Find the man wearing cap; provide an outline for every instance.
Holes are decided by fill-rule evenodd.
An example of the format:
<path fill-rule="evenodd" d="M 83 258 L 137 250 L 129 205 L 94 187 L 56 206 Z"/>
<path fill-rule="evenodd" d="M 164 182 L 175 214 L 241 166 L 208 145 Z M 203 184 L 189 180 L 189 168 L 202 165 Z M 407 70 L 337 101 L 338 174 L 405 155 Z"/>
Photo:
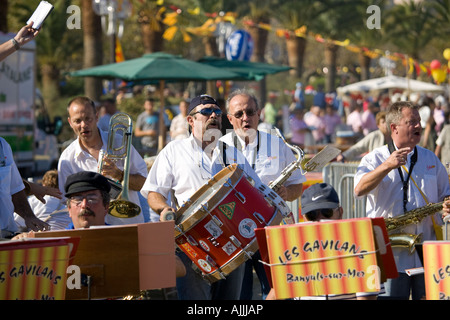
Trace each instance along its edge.
<path fill-rule="evenodd" d="M 108 212 L 110 198 L 109 194 L 111 187 L 108 181 L 103 175 L 93 172 L 84 171 L 73 174 L 69 176 L 64 186 L 65 194 L 69 215 L 72 221 L 66 229 L 81 229 L 93 226 L 105 225 L 105 218 Z M 17 240 L 23 238 L 34 237 L 32 232 L 28 233 L 22 233 L 14 237 L 13 240 Z"/>
<path fill-rule="evenodd" d="M 343 208 L 341 207 L 339 197 L 333 186 L 327 183 L 317 183 L 307 188 L 303 193 L 301 197 L 301 212 L 306 222 L 319 222 L 325 220 L 340 220 L 343 216 Z M 300 297 L 294 299 L 296 300 L 376 300 L 378 296 L 379 292 L 360 292 L 356 293 L 333 295 Z M 272 301 L 274 298 L 274 292 L 272 289 L 267 299 Z M 382 286 L 381 292 L 384 292 L 384 287 Z"/>
<path fill-rule="evenodd" d="M 247 161 L 252 167 L 262 182 L 268 185 L 279 177 L 282 171 L 292 163 L 297 160 L 294 155 L 292 150 L 278 137 L 269 133 L 257 130 L 261 111 L 259 108 L 256 97 L 246 90 L 236 90 L 229 95 L 226 102 L 228 117 L 232 125 L 234 130 L 222 137 L 220 141 L 225 143 L 228 159 L 232 159 L 230 147 L 237 149 L 244 155 Z M 246 261 L 247 268 L 243 288 L 241 299 L 246 300 L 252 300 L 253 277 L 252 268 L 254 267 L 262 286 L 263 298 L 268 294 L 270 287 L 263 265 L 259 261 L 261 258 L 258 250 L 252 258 Z M 277 192 L 284 201 L 294 201 L 300 197 L 302 190 L 302 183 L 306 181 L 306 177 L 302 175 L 300 170 L 295 170 L 282 186 L 280 186 Z M 240 163 L 239 157 L 234 157 L 235 159 L 231 163 Z"/>
<path fill-rule="evenodd" d="M 147 198 L 150 207 L 164 219 L 165 214 L 170 211 L 174 212 L 217 173 L 223 168 L 218 162 L 222 158 L 217 155 L 218 150 L 216 146 L 218 140 L 221 136 L 221 118 L 222 112 L 216 100 L 209 95 L 201 95 L 192 99 L 188 109 L 187 121 L 191 129 L 191 134 L 188 138 L 169 142 L 158 154 L 141 191 L 142 195 Z M 212 298 L 210 285 L 196 272 L 191 268 L 192 262 L 183 252 L 176 252 L 186 265 L 187 276 L 177 279 L 178 298 L 182 300 L 208 300 Z M 240 275 L 238 268 L 229 275 L 227 279 L 228 283 L 218 295 L 216 299 L 239 299 L 239 294 L 242 281 L 242 272 Z M 247 164 L 243 166 L 244 171 L 250 171 L 251 167 Z M 231 279 L 237 279 L 234 284 Z"/>
<path fill-rule="evenodd" d="M 68 227 L 68 229 L 75 229 L 88 228 L 91 226 L 105 225 L 105 219 L 108 211 L 110 200 L 110 194 L 109 194 L 111 187 L 108 181 L 103 175 L 93 172 L 88 172 L 87 171 L 73 174 L 68 177 L 64 187 L 67 200 L 67 205 L 72 222 Z"/>
<path fill-rule="evenodd" d="M 101 174 L 118 182 L 122 182 L 125 174 L 124 169 L 124 163 L 125 159 L 120 159 L 116 161 L 107 158 L 108 132 L 100 130 L 97 125 L 98 117 L 97 111 L 94 102 L 87 97 L 81 96 L 72 99 L 68 105 L 68 121 L 70 125 L 77 137 L 61 154 L 58 165 L 58 180 L 64 183 L 67 179 L 69 175 L 79 172 L 86 171 L 97 172 L 100 163 L 102 163 L 102 170 Z M 139 205 L 139 192 L 145 181 L 147 174 L 147 167 L 145 162 L 132 145 L 128 155 L 130 164 L 128 173 L 129 181 L 129 189 L 128 200 Z M 117 225 L 140 223 L 145 222 L 142 210 L 139 215 L 131 218 L 120 218 L 108 215 L 106 219 L 108 224 Z M 106 155 L 103 160 L 99 157 L 102 152 Z M 59 188 L 64 192 L 62 183 Z"/>

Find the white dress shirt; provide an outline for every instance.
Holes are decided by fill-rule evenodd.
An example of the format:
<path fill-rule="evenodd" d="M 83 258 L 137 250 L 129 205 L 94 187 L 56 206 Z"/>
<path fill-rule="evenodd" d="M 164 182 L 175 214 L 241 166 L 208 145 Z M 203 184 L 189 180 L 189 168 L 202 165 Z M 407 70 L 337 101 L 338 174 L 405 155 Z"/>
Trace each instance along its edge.
<path fill-rule="evenodd" d="M 425 195 L 429 203 L 435 203 L 443 201 L 444 197 L 450 194 L 449 179 L 445 168 L 433 152 L 427 149 L 417 146 L 418 157 L 417 162 L 413 168 L 408 188 L 408 200 L 406 206 L 407 212 L 413 209 L 425 206 L 426 202 L 413 181 L 414 181 Z M 367 194 L 366 211 L 368 217 L 382 217 L 387 218 L 404 214 L 403 205 L 403 195 L 402 182 L 398 170 L 396 169 L 390 171 L 383 179 L 379 185 Z M 363 157 L 354 178 L 354 185 L 356 186 L 364 175 L 374 169 L 387 160 L 390 155 L 387 144 L 378 148 Z M 407 249 L 394 247 L 393 249 L 398 271 L 403 272 L 407 269 L 414 268 L 422 266 L 417 254 L 410 255 Z M 400 231 L 415 234 L 423 233 L 423 240 L 436 240 L 431 216 L 427 216 L 421 223 L 406 226 Z M 442 216 L 438 213 L 434 215 L 436 222 L 442 225 Z M 412 152 L 409 152 L 406 167 L 408 171 L 410 167 Z M 404 180 L 408 174 L 402 168 Z"/>
<path fill-rule="evenodd" d="M 82 149 L 77 137 L 62 153 L 58 165 L 58 175 L 60 190 L 64 195 L 64 185 L 69 175 L 82 171 L 88 171 L 97 172 L 98 164 L 97 160 L 90 154 Z M 147 167 L 145 162 L 132 145 L 130 152 L 130 161 L 129 174 L 139 174 L 147 178 Z M 108 214 L 106 218 L 106 223 L 113 225 L 119 225 L 139 223 L 144 223 L 144 217 L 142 211 L 138 216 L 131 218 L 120 218 L 114 217 Z M 139 205 L 139 198 L 138 191 L 129 190 L 129 201 Z M 106 154 L 106 147 L 108 139 L 108 132 L 100 130 L 103 143 L 102 148 Z M 123 170 L 124 166 L 124 160 L 119 160 L 115 163 L 119 169 Z"/>

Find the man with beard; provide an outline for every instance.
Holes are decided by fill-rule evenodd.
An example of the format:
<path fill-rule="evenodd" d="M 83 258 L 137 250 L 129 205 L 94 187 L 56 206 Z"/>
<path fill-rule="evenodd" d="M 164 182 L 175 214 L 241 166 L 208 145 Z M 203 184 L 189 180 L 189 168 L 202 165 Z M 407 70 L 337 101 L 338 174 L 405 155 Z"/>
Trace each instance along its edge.
<path fill-rule="evenodd" d="M 221 120 L 222 112 L 216 100 L 209 95 L 201 95 L 192 99 L 189 106 L 187 120 L 192 132 L 189 138 L 169 142 L 160 152 L 154 162 L 143 187 L 141 193 L 148 201 L 150 207 L 163 218 L 168 211 L 174 212 L 217 173 L 223 167 L 216 162 L 222 158 L 217 155 L 217 142 L 221 135 Z M 220 291 L 215 291 L 212 297 L 211 286 L 191 267 L 192 262 L 186 254 L 177 249 L 177 254 L 185 264 L 187 273 L 185 277 L 177 278 L 177 284 L 178 298 L 182 300 L 199 300 L 222 299 L 237 300 L 241 289 L 243 269 L 239 267 L 230 274 L 225 281 Z M 244 172 L 252 175 L 250 166 L 244 162 Z M 257 176 L 253 174 L 253 178 L 257 181 Z"/>
<path fill-rule="evenodd" d="M 69 175 L 82 171 L 88 171 L 97 172 L 99 166 L 102 160 L 99 157 L 101 149 L 105 155 L 103 161 L 101 174 L 113 180 L 122 183 L 124 176 L 124 159 L 114 161 L 108 158 L 107 151 L 108 133 L 101 130 L 97 127 L 98 116 L 94 102 L 90 99 L 86 97 L 76 97 L 69 102 L 68 107 L 68 121 L 70 125 L 77 137 L 62 153 L 58 165 L 58 180 L 64 183 L 67 179 Z M 145 162 L 132 145 L 128 156 L 130 161 L 129 174 L 129 201 L 139 205 L 139 192 L 145 181 L 147 174 L 147 167 Z M 138 216 L 130 218 L 120 218 L 108 215 L 106 219 L 108 224 L 115 225 L 131 224 L 144 222 L 144 217 L 142 211 Z M 61 183 L 60 190 L 64 186 Z"/>
<path fill-rule="evenodd" d="M 417 106 L 407 101 L 392 103 L 386 114 L 386 124 L 393 140 L 387 144 L 375 149 L 363 157 L 354 178 L 354 192 L 356 197 L 367 196 L 366 214 L 369 218 L 381 217 L 385 218 L 401 216 L 414 209 L 423 207 L 430 203 L 437 203 L 442 201 L 450 195 L 449 179 L 445 168 L 433 152 L 417 145 L 421 139 L 421 132 L 420 115 Z M 385 286 L 387 295 L 391 298 L 409 300 L 411 295 L 413 300 L 423 299 L 425 293 L 424 274 L 408 276 L 405 270 L 414 268 L 423 267 L 416 251 L 411 255 L 407 247 L 393 246 L 393 252 L 399 274 L 397 278 L 388 280 Z M 435 240 L 443 223 L 442 218 L 450 213 L 450 201 L 446 200 L 443 205 L 443 215 L 438 213 L 424 217 L 418 224 L 406 224 L 399 232 L 413 234 L 421 234 L 424 241 Z"/>
<path fill-rule="evenodd" d="M 234 131 L 225 135 L 221 140 L 226 146 L 226 155 L 230 153 L 229 148 L 232 147 L 241 151 L 260 179 L 263 183 L 268 185 L 279 177 L 284 169 L 297 159 L 292 150 L 278 137 L 269 133 L 257 130 L 261 112 L 256 97 L 246 90 L 240 89 L 230 93 L 226 102 L 226 106 L 228 114 L 228 118 L 233 127 Z M 270 290 L 270 286 L 263 265 L 258 261 L 262 259 L 258 250 L 250 259 L 246 261 L 246 268 L 241 297 L 242 300 L 252 300 L 253 276 L 252 268 L 254 267 L 260 281 L 263 299 L 266 297 Z M 306 181 L 306 177 L 302 175 L 300 170 L 295 170 L 282 186 L 280 186 L 277 192 L 281 198 L 286 201 L 293 201 L 300 197 L 302 192 L 302 183 Z"/>

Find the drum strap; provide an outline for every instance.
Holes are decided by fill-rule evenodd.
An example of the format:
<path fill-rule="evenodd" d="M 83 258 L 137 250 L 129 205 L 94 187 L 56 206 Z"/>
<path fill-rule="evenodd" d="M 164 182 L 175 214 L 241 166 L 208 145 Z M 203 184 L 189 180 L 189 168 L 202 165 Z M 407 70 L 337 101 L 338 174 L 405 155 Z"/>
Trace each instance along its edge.
<path fill-rule="evenodd" d="M 256 161 L 259 152 L 261 139 L 261 135 L 259 131 L 258 132 L 256 151 L 254 154 L 254 158 L 252 163 L 251 164 L 253 169 L 255 169 Z M 241 144 L 239 139 L 234 131 L 232 133 L 232 139 L 234 147 L 238 150 L 241 151 L 243 150 L 242 144 Z M 223 151 L 223 162 L 226 166 L 231 165 L 227 162 L 226 151 L 226 144 L 222 143 L 223 145 L 220 146 Z M 234 159 L 238 159 L 236 153 Z M 236 149 L 235 152 L 237 152 Z M 269 153 L 270 155 L 270 150 Z"/>
<path fill-rule="evenodd" d="M 405 213 L 406 211 L 406 205 L 408 201 L 407 196 L 409 180 L 410 179 L 413 168 L 417 161 L 418 156 L 417 147 L 416 148 L 415 146 L 413 155 L 411 157 L 409 172 L 406 170 L 408 174 L 406 181 L 404 178 L 402 172 L 401 167 L 398 168 L 398 171 L 403 184 L 403 208 Z M 395 151 L 395 148 L 392 140 L 388 144 L 388 148 L 391 154 Z"/>

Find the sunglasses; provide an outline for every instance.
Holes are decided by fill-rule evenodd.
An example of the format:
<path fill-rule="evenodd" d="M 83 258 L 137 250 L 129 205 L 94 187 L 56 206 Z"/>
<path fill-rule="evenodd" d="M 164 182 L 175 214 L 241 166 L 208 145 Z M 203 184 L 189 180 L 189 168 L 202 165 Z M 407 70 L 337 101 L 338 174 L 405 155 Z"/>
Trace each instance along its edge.
<path fill-rule="evenodd" d="M 340 206 L 336 207 L 338 208 L 332 209 L 326 209 L 316 210 L 309 212 L 305 214 L 306 218 L 310 221 L 319 221 L 320 216 L 326 219 L 330 219 L 333 216 L 334 212 L 340 208 Z"/>
<path fill-rule="evenodd" d="M 233 114 L 230 113 L 230 115 L 234 116 L 236 119 L 240 119 L 243 115 L 245 113 L 248 117 L 255 116 L 253 115 L 257 114 L 257 110 L 252 109 L 248 109 L 250 110 L 239 111 Z"/>
<path fill-rule="evenodd" d="M 214 113 L 218 116 L 220 116 L 222 115 L 222 111 L 220 109 L 216 108 L 205 108 L 191 114 L 194 115 L 198 113 L 199 113 L 205 116 L 209 116 L 213 113 Z"/>

